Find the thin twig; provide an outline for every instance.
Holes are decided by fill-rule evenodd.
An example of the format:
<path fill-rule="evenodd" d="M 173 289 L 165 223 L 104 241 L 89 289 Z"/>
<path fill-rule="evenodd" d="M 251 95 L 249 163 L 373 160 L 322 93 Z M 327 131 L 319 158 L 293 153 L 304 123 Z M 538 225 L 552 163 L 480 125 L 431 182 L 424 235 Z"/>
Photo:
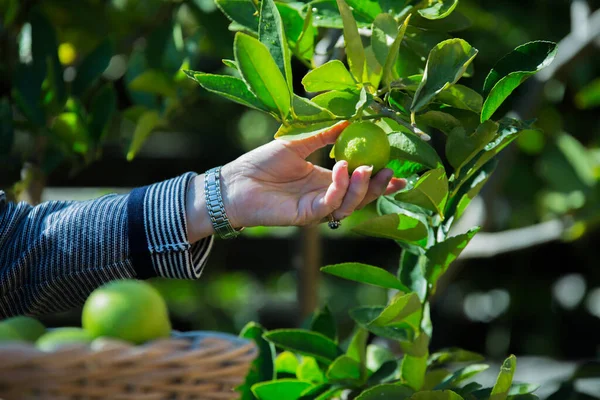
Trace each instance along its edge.
<path fill-rule="evenodd" d="M 422 140 L 427 141 L 431 140 L 431 137 L 427 134 L 414 125 L 410 124 L 402 118 L 400 113 L 394 111 L 376 102 L 372 102 L 371 106 L 376 112 L 395 121 L 409 130 L 413 133 L 421 138 Z"/>

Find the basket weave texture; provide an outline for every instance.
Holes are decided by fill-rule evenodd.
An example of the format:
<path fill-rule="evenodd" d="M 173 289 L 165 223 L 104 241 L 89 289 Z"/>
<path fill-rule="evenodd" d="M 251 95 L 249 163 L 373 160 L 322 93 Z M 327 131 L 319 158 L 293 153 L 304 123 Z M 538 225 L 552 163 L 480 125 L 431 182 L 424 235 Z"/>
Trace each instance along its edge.
<path fill-rule="evenodd" d="M 26 343 L 0 344 L 0 400 L 48 399 L 53 400 L 95 400 L 99 399 L 128 400 L 195 399 L 238 399 L 240 394 L 233 389 L 242 383 L 257 353 L 256 347 L 252 342 L 230 335 L 212 332 L 190 332 L 182 334 L 175 332 L 171 338 L 158 340 L 139 346 L 111 339 L 98 339 L 90 345 L 75 344 L 60 348 L 54 352 L 43 352 Z"/>

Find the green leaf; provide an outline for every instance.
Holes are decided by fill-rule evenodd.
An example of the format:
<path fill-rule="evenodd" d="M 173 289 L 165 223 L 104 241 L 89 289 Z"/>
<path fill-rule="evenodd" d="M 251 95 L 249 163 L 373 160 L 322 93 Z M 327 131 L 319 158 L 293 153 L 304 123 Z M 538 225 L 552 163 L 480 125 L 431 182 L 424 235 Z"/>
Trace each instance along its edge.
<path fill-rule="evenodd" d="M 446 349 L 442 349 L 431 355 L 429 359 L 429 364 L 430 368 L 432 367 L 450 363 L 475 362 L 483 361 L 484 357 L 480 354 L 459 348 L 448 348 Z"/>
<path fill-rule="evenodd" d="M 422 301 L 424 301 L 427 293 L 427 281 L 425 278 L 425 265 L 427 260 L 424 255 L 417 255 L 404 250 L 401 257 L 399 270 L 398 271 L 398 277 L 400 281 L 414 291 Z"/>
<path fill-rule="evenodd" d="M 86 56 L 81 65 L 77 69 L 77 73 L 71 87 L 71 93 L 76 96 L 82 96 L 85 91 L 99 78 L 109 65 L 110 60 L 114 54 L 114 48 L 112 42 L 107 39 L 97 46 L 90 54 Z"/>
<path fill-rule="evenodd" d="M 183 71 L 192 79 L 193 79 L 205 89 L 213 93 L 215 93 L 235 102 L 257 110 L 268 112 L 269 110 L 248 88 L 244 82 L 240 79 L 235 77 L 222 75 L 217 75 L 193 71 Z"/>
<path fill-rule="evenodd" d="M 298 400 L 326 400 L 332 398 L 333 395 L 340 390 L 336 387 L 332 387 L 332 385 L 328 383 L 322 383 L 308 388 L 304 391 L 302 393 Z"/>
<path fill-rule="evenodd" d="M 383 12 L 382 3 L 379 1 L 349 0 L 347 0 L 347 3 L 351 8 L 354 14 L 359 14 L 357 15 L 363 16 L 367 19 L 374 20 L 377 16 Z M 391 7 L 389 11 L 393 11 Z"/>
<path fill-rule="evenodd" d="M 411 25 L 417 27 L 428 30 L 443 32 L 452 32 L 461 31 L 471 27 L 472 21 L 463 14 L 456 10 L 448 16 L 442 19 L 431 20 L 423 17 L 417 14 L 412 17 Z"/>
<path fill-rule="evenodd" d="M 393 177 L 400 178 L 407 178 L 421 172 L 427 168 L 421 164 L 409 161 L 403 161 L 395 159 L 392 159 L 385 167 L 391 169 L 394 173 Z"/>
<path fill-rule="evenodd" d="M 459 132 L 464 132 L 464 128 L 460 120 L 454 116 L 445 112 L 437 111 L 428 111 L 428 112 L 418 115 L 416 119 L 418 125 L 426 125 L 436 129 L 448 135 L 450 135 L 455 129 Z"/>
<path fill-rule="evenodd" d="M 313 357 L 319 361 L 329 363 L 342 354 L 338 346 L 330 339 L 319 333 L 298 329 L 281 329 L 267 332 L 264 336 L 268 341 L 283 349 L 291 351 L 308 356 Z"/>
<path fill-rule="evenodd" d="M 418 163 L 431 169 L 435 169 L 442 163 L 436 151 L 429 144 L 413 134 L 401 132 L 395 132 L 388 135 L 388 139 L 391 147 L 390 156 L 393 159 L 406 160 Z"/>
<path fill-rule="evenodd" d="M 216 4 L 223 13 L 231 20 L 253 32 L 257 32 L 258 30 L 259 21 L 256 14 L 257 10 L 252 0 L 215 0 Z"/>
<path fill-rule="evenodd" d="M 399 369 L 399 364 L 397 360 L 391 360 L 382 364 L 380 368 L 378 369 L 368 378 L 367 385 L 371 386 L 376 384 L 388 382 L 395 379 Z"/>
<path fill-rule="evenodd" d="M 290 374 L 295 377 L 299 364 L 298 359 L 295 354 L 288 351 L 284 351 L 277 356 L 275 360 L 275 368 L 278 379 L 281 375 Z"/>
<path fill-rule="evenodd" d="M 495 138 L 485 146 L 483 150 L 467 165 L 467 177 L 470 177 L 474 172 L 478 170 L 492 158 L 508 145 L 524 130 L 529 129 L 529 126 L 519 121 L 508 118 L 504 118 L 499 121 L 499 127 L 498 132 Z"/>
<path fill-rule="evenodd" d="M 467 232 L 447 239 L 442 242 L 439 242 L 435 244 L 426 251 L 427 261 L 425 271 L 425 275 L 427 280 L 431 286 L 435 287 L 439 277 L 445 273 L 452 262 L 457 259 L 460 254 L 479 230 L 479 226 L 471 229 Z"/>
<path fill-rule="evenodd" d="M 393 384 L 383 384 L 381 385 L 375 386 L 364 391 L 355 399 L 358 400 L 374 400 L 387 399 L 402 400 L 409 399 L 414 392 L 411 388 L 403 385 Z"/>
<path fill-rule="evenodd" d="M 414 204 L 437 213 L 443 218 L 445 207 L 448 197 L 448 180 L 444 168 L 443 167 L 425 172 L 413 186 L 409 187 L 405 190 L 398 193 L 394 196 L 395 199 L 406 203 Z"/>
<path fill-rule="evenodd" d="M 510 388 L 508 392 L 509 397 L 510 396 L 516 396 L 520 395 L 529 394 L 535 391 L 540 388 L 540 385 L 536 384 L 522 383 L 513 383 Z"/>
<path fill-rule="evenodd" d="M 448 390 L 444 390 L 442 391 L 422 391 L 414 394 L 409 400 L 465 400 L 461 396 L 452 391 Z"/>
<path fill-rule="evenodd" d="M 129 84 L 129 89 L 135 91 L 139 91 L 173 98 L 177 97 L 177 91 L 173 79 L 163 72 L 164 71 L 150 69 L 135 77 Z"/>
<path fill-rule="evenodd" d="M 227 59 L 223 59 L 222 61 L 224 65 L 234 70 L 238 71 L 239 69 L 237 63 L 233 60 Z M 185 70 L 182 72 L 186 73 L 187 76 L 193 79 L 194 79 L 193 75 L 189 75 L 188 72 L 190 72 L 189 70 Z"/>
<path fill-rule="evenodd" d="M 464 73 L 467 67 L 477 55 L 478 51 L 465 41 L 461 39 L 450 39 L 436 45 L 429 54 L 423 78 L 415 94 L 410 110 L 414 112 L 418 111 L 433 99 L 437 94 L 451 85 L 457 82 Z"/>
<path fill-rule="evenodd" d="M 240 73 L 250 89 L 269 109 L 278 113 L 283 121 L 289 113 L 291 105 L 291 93 L 284 77 L 270 54 L 268 49 L 258 40 L 244 33 L 238 32 L 235 37 L 234 42 L 234 50 L 235 58 L 240 70 Z"/>
<path fill-rule="evenodd" d="M 369 370 L 374 371 L 378 370 L 386 363 L 390 361 L 396 361 L 396 357 L 391 351 L 384 347 L 379 345 L 373 344 L 368 344 L 366 351 L 366 366 Z"/>
<path fill-rule="evenodd" d="M 527 43 L 516 48 L 497 63 L 487 76 L 484 85 L 483 92 L 486 97 L 481 114 L 481 122 L 485 121 L 489 119 L 505 100 L 519 85 L 552 62 L 557 52 L 557 46 L 554 42 L 538 41 Z"/>
<path fill-rule="evenodd" d="M 391 326 L 381 327 L 370 325 L 370 322 L 378 316 L 384 310 L 384 306 L 367 306 L 353 309 L 349 313 L 351 317 L 358 325 L 367 330 L 380 337 L 403 341 L 408 340 L 412 338 L 412 332 L 404 327 Z"/>
<path fill-rule="evenodd" d="M 482 364 L 474 364 L 459 369 L 454 372 L 448 377 L 434 388 L 437 389 L 445 389 L 456 386 L 457 384 L 474 376 L 488 369 L 490 365 Z"/>
<path fill-rule="evenodd" d="M 333 114 L 326 109 L 322 107 L 310 100 L 296 95 L 294 93 L 292 101 L 292 107 L 294 111 L 295 116 L 297 117 L 296 120 L 306 122 L 318 120 L 329 119 L 336 118 Z"/>
<path fill-rule="evenodd" d="M 91 113 L 88 125 L 89 136 L 93 143 L 98 144 L 108 128 L 112 117 L 116 110 L 117 100 L 115 91 L 112 85 L 109 84 L 104 87 L 92 100 L 90 107 L 90 113 Z"/>
<path fill-rule="evenodd" d="M 160 123 L 160 116 L 157 111 L 151 110 L 143 113 L 138 120 L 133 134 L 133 138 L 127 154 L 127 159 L 129 162 L 133 160 L 147 138 L 154 129 Z"/>
<path fill-rule="evenodd" d="M 8 98 L 3 96 L 0 102 L 0 155 L 5 155 L 10 153 L 12 148 L 14 138 L 13 117 L 12 108 Z"/>
<path fill-rule="evenodd" d="M 303 356 L 297 370 L 297 378 L 303 381 L 309 382 L 315 384 L 321 383 L 325 381 L 325 376 L 323 372 L 320 368 L 317 361 L 312 357 L 307 356 Z"/>
<path fill-rule="evenodd" d="M 294 49 L 296 56 L 302 59 L 311 60 L 314 54 L 315 46 L 315 38 L 318 33 L 317 29 L 313 26 L 313 15 L 312 8 L 309 9 L 305 17 L 302 33 L 299 38 Z"/>
<path fill-rule="evenodd" d="M 434 0 L 432 1 L 428 1 L 428 6 L 417 11 L 423 17 L 430 20 L 435 20 L 444 18 L 450 15 L 454 10 L 458 4 L 458 0 Z"/>
<path fill-rule="evenodd" d="M 590 109 L 595 107 L 600 106 L 600 78 L 597 78 L 588 84 L 584 87 L 576 94 L 575 99 L 575 103 L 579 109 Z"/>
<path fill-rule="evenodd" d="M 259 41 L 264 44 L 288 84 L 289 92 L 293 94 L 293 81 L 291 65 L 291 57 L 282 20 L 279 12 L 273 0 L 262 0 L 261 4 L 259 24 Z"/>
<path fill-rule="evenodd" d="M 280 138 L 284 140 L 298 140 L 318 135 L 332 128 L 336 125 L 340 123 L 340 121 L 332 120 L 333 121 L 328 121 L 316 123 L 306 122 L 295 122 L 288 125 L 281 125 L 275 135 L 275 138 Z"/>
<path fill-rule="evenodd" d="M 308 382 L 304 382 L 292 379 L 282 379 L 280 380 L 276 380 L 258 383 L 252 386 L 252 391 L 259 400 L 296 400 L 300 397 L 301 393 L 312 385 Z"/>
<path fill-rule="evenodd" d="M 482 111 L 483 99 L 481 95 L 475 91 L 465 86 L 458 84 L 454 84 L 439 93 L 435 98 L 443 103 L 459 109 L 463 109 L 479 113 Z"/>
<path fill-rule="evenodd" d="M 307 92 L 316 92 L 330 90 L 336 90 L 357 89 L 357 83 L 341 61 L 337 60 L 332 60 L 307 73 L 302 80 L 302 84 Z"/>
<path fill-rule="evenodd" d="M 382 72 L 382 67 L 377 60 L 374 52 L 372 46 L 368 45 L 365 49 L 365 55 L 366 61 L 363 79 L 363 85 L 375 88 L 379 87 L 381 82 Z"/>
<path fill-rule="evenodd" d="M 373 218 L 359 224 L 352 228 L 352 232 L 368 236 L 413 242 L 418 242 L 427 237 L 427 227 L 418 219 L 405 214 L 390 214 Z"/>
<path fill-rule="evenodd" d="M 506 359 L 501 367 L 501 369 L 491 393 L 490 400 L 505 400 L 511 387 L 513 378 L 516 368 L 516 357 L 512 355 Z"/>
<path fill-rule="evenodd" d="M 316 312 L 311 322 L 310 330 L 320 333 L 334 341 L 337 341 L 337 330 L 335 320 L 328 306 L 325 306 Z"/>
<path fill-rule="evenodd" d="M 360 366 L 361 379 L 365 378 L 367 373 L 366 366 L 366 344 L 369 336 L 368 331 L 360 327 L 358 327 L 353 335 L 346 351 L 346 356 L 357 362 Z"/>
<path fill-rule="evenodd" d="M 346 355 L 342 355 L 335 359 L 326 372 L 327 379 L 331 382 L 348 382 L 359 381 L 361 378 L 361 365 L 354 359 Z"/>
<path fill-rule="evenodd" d="M 421 303 L 417 294 L 413 292 L 408 294 L 398 293 L 393 297 L 383 311 L 370 324 L 377 326 L 381 326 L 396 325 L 413 315 L 416 315 L 421 309 Z M 410 324 L 418 330 L 418 325 L 420 321 L 419 317 L 415 324 Z"/>
<path fill-rule="evenodd" d="M 303 381 L 309 382 L 315 384 L 322 383 L 325 379 L 324 373 L 321 370 L 316 360 L 312 357 L 304 356 L 297 370 L 297 378 Z"/>
<path fill-rule="evenodd" d="M 398 33 L 398 24 L 392 15 L 385 13 L 377 15 L 373 23 L 371 39 L 371 46 L 375 56 L 380 65 L 383 66 L 385 63 L 390 51 L 390 45 Z"/>
<path fill-rule="evenodd" d="M 371 46 L 377 60 L 382 67 L 381 78 L 384 83 L 389 84 L 393 79 L 394 66 L 396 62 L 402 41 L 404 37 L 410 19 L 410 15 L 404 21 L 403 25 L 399 28 L 396 21 L 392 15 L 383 13 L 374 20 L 371 41 Z"/>
<path fill-rule="evenodd" d="M 357 81 L 362 82 L 365 64 L 366 60 L 365 55 L 365 51 L 363 47 L 361 38 L 358 29 L 357 24 L 347 3 L 343 0 L 337 0 L 337 4 L 343 21 L 343 28 L 347 58 L 351 73 L 353 74 Z"/>
<path fill-rule="evenodd" d="M 402 381 L 415 390 L 419 390 L 423 387 L 427 366 L 427 361 L 429 354 L 428 345 L 429 347 L 429 338 L 427 334 L 421 333 L 413 342 L 402 346 L 405 353 L 401 366 L 401 377 Z"/>
<path fill-rule="evenodd" d="M 476 173 L 471 176 L 461 187 L 457 194 L 451 197 L 448 203 L 447 208 L 446 215 L 453 218 L 449 221 L 457 221 L 462 215 L 472 200 L 472 199 L 476 197 L 495 169 L 497 162 L 495 159 L 486 164 Z"/>
<path fill-rule="evenodd" d="M 400 49 L 401 44 L 404 38 L 411 17 L 410 13 L 405 19 L 403 24 L 399 28 L 396 36 L 389 49 L 387 57 L 384 64 L 383 63 L 382 80 L 383 82 L 388 85 L 393 81 L 395 76 L 394 72 L 394 68 L 397 60 Z"/>
<path fill-rule="evenodd" d="M 330 265 L 321 268 L 321 271 L 341 278 L 385 288 L 390 289 L 395 289 L 407 292 L 409 291 L 407 287 L 402 284 L 399 280 L 387 271 L 381 268 L 369 265 L 358 263 L 342 263 L 340 264 Z"/>
<path fill-rule="evenodd" d="M 361 96 L 356 92 L 332 90 L 325 93 L 319 94 L 312 99 L 312 102 L 334 114 L 337 117 L 346 118 L 350 118 L 355 115 L 358 101 L 359 102 Z"/>
<path fill-rule="evenodd" d="M 466 134 L 465 130 L 461 127 L 453 129 L 448 135 L 448 139 L 446 143 L 446 155 L 450 163 L 456 170 L 460 169 L 483 149 L 495 136 L 499 128 L 499 124 L 489 120 L 482 123 L 474 132 L 469 135 Z"/>

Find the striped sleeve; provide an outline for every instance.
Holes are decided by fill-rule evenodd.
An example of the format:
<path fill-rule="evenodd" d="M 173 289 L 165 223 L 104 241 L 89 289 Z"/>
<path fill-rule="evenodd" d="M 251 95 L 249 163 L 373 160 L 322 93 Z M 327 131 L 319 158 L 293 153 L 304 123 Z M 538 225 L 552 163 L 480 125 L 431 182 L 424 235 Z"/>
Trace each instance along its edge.
<path fill-rule="evenodd" d="M 35 207 L 22 203 L 6 202 L 4 193 L 0 192 L 0 318 L 21 314 L 38 315 L 62 311 L 81 306 L 92 290 L 106 282 L 118 279 L 145 279 L 157 276 L 186 279 L 198 279 L 207 260 L 213 241 L 212 235 L 193 244 L 188 242 L 185 209 L 186 191 L 195 174 L 189 172 L 179 177 L 137 189 L 126 195 L 109 195 L 83 202 L 47 202 Z"/>

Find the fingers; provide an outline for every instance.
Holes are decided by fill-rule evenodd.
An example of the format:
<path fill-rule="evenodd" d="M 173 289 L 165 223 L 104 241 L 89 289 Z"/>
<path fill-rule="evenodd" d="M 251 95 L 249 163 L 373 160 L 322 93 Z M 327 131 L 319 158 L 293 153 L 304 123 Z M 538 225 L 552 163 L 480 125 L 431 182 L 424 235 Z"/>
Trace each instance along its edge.
<path fill-rule="evenodd" d="M 301 139 L 288 142 L 287 146 L 298 153 L 304 159 L 317 150 L 335 142 L 337 138 L 341 133 L 350 123 L 349 121 L 341 121 L 329 129 L 317 135 Z"/>
<path fill-rule="evenodd" d="M 319 210 L 318 214 L 324 216 L 328 215 L 342 204 L 345 195 L 348 189 L 350 179 L 348 175 L 348 163 L 345 161 L 340 161 L 333 166 L 332 173 L 332 181 L 325 194 L 319 201 Z"/>
<path fill-rule="evenodd" d="M 393 171 L 387 168 L 378 172 L 371 180 L 369 184 L 369 188 L 364 198 L 356 208 L 357 209 L 361 209 L 382 195 L 396 192 L 403 189 L 406 185 L 406 180 L 404 179 L 393 178 Z"/>
<path fill-rule="evenodd" d="M 363 200 L 368 192 L 370 179 L 372 172 L 372 166 L 360 166 L 354 171 L 350 180 L 349 186 L 341 205 L 338 209 L 334 211 L 333 216 L 336 219 L 340 220 L 351 214 L 359 205 Z"/>
<path fill-rule="evenodd" d="M 387 195 L 393 193 L 394 193 L 403 189 L 406 187 L 407 183 L 406 179 L 396 178 L 392 178 L 392 179 L 387 186 L 385 191 L 384 194 Z"/>

